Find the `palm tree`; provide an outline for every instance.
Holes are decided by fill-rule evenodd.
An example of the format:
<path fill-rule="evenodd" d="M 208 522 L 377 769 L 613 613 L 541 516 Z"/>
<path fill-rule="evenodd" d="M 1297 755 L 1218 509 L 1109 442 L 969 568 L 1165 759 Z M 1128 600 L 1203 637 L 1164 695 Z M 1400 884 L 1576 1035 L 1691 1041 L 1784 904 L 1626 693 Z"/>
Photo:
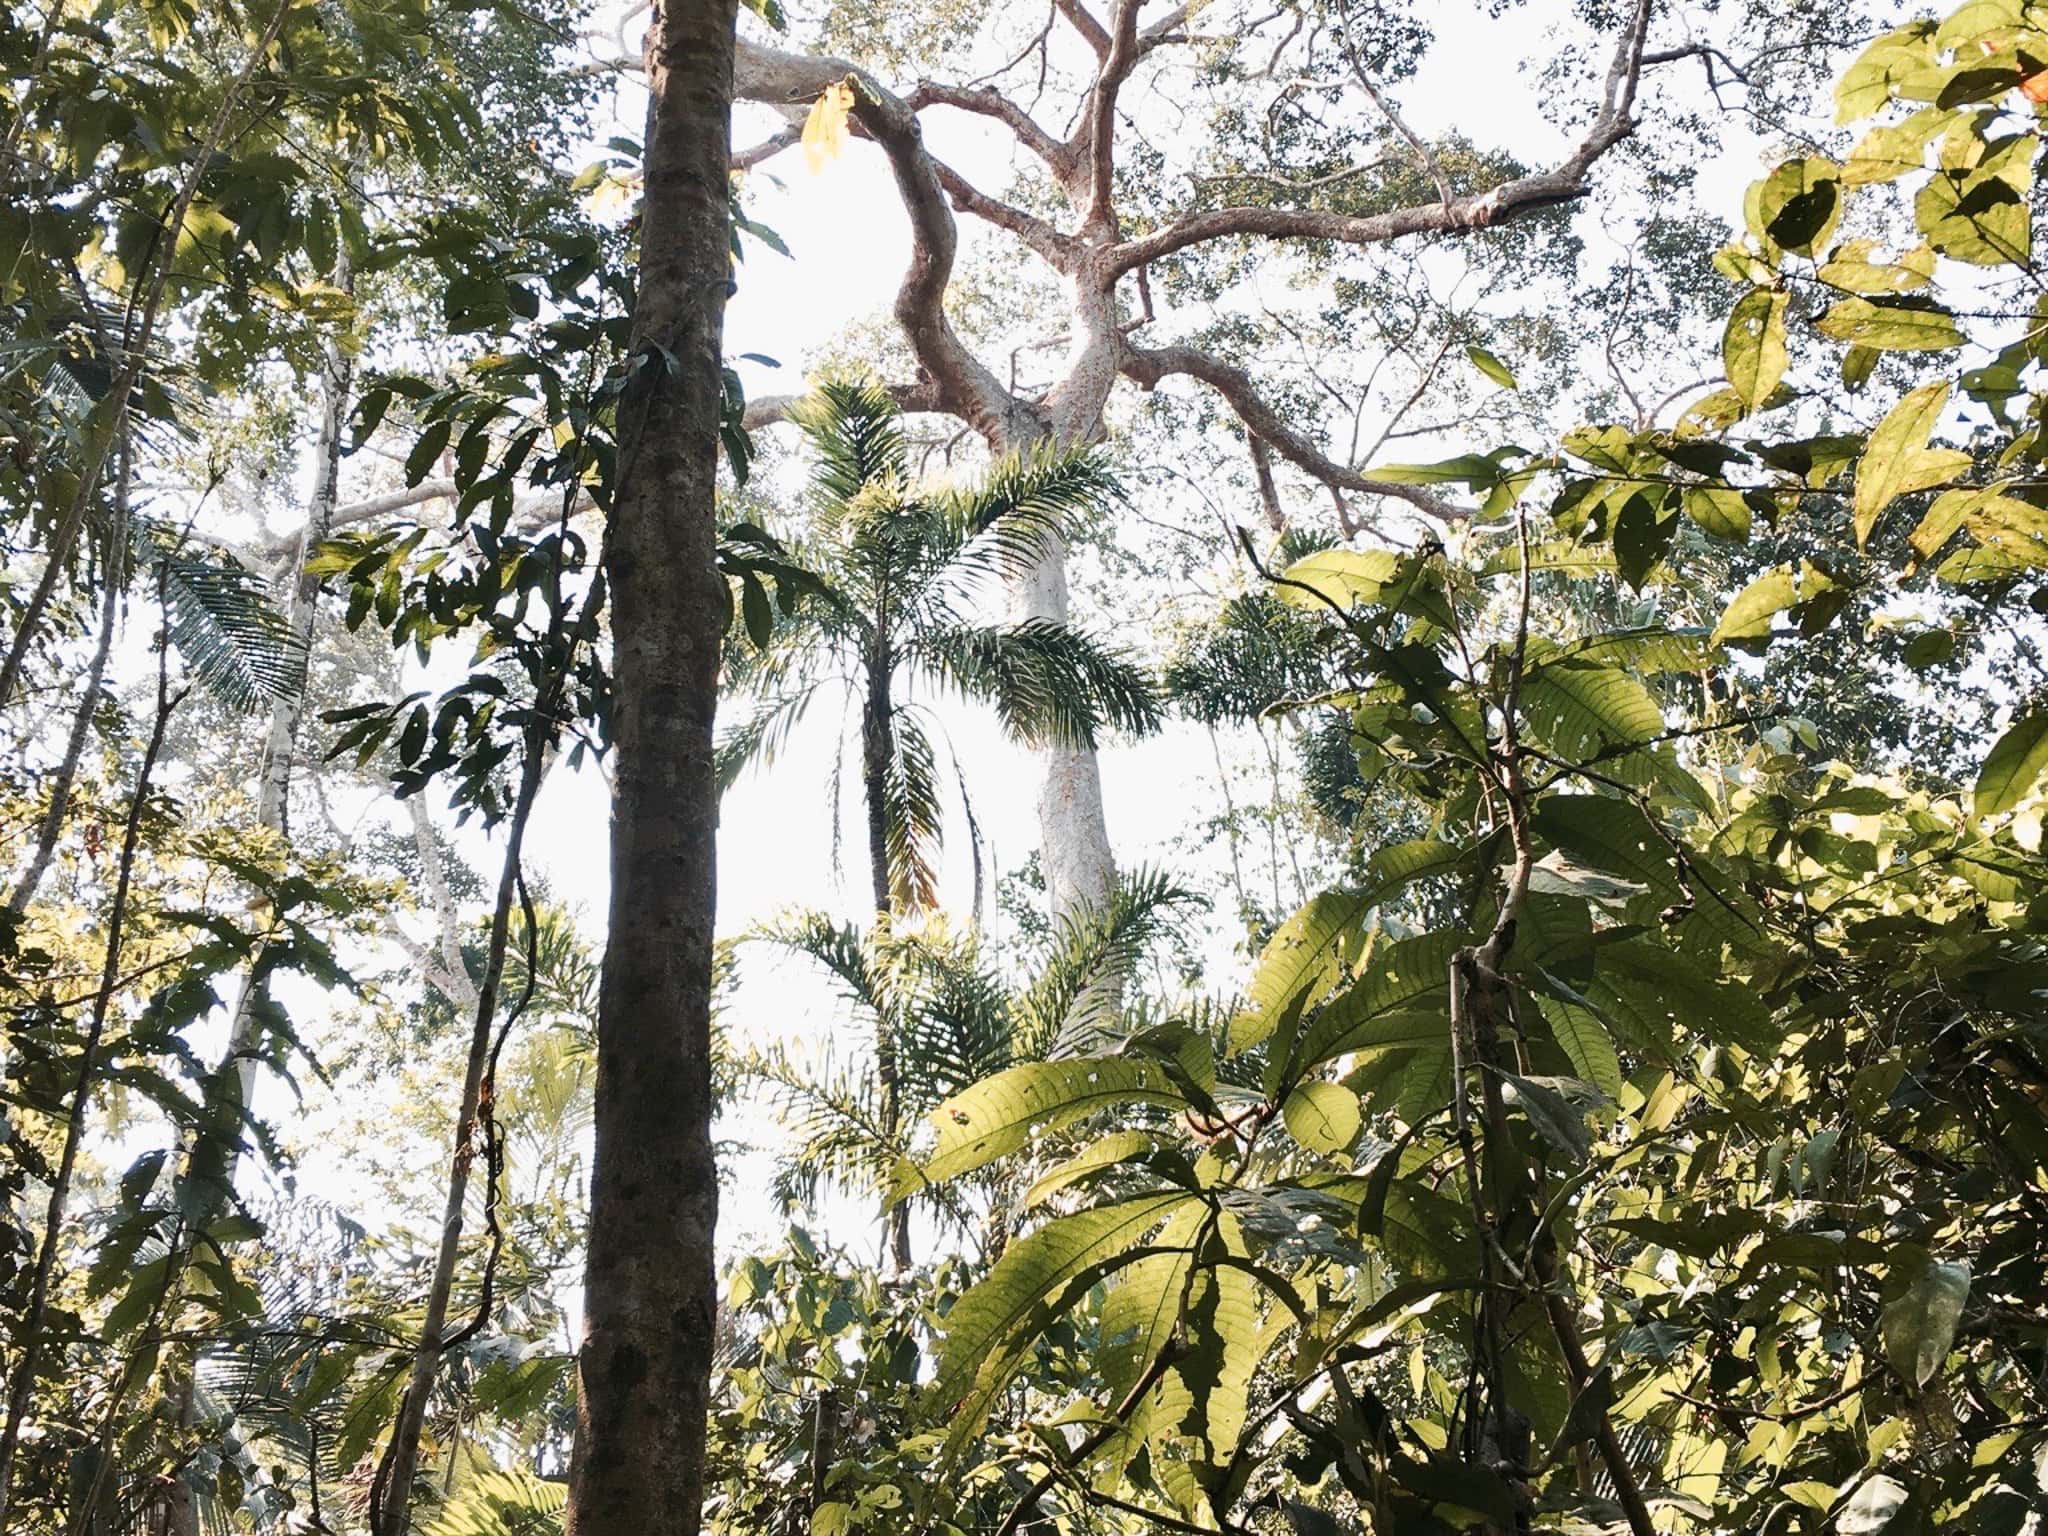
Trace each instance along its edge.
<path fill-rule="evenodd" d="M 813 577 L 761 649 L 735 660 L 731 680 L 760 700 L 755 712 L 721 741 L 718 764 L 721 787 L 729 787 L 750 764 L 770 762 L 815 701 L 833 693 L 861 710 L 861 758 L 874 908 L 883 919 L 933 906 L 942 821 L 938 760 L 920 693 L 952 693 L 993 708 L 1010 737 L 1026 744 L 1093 747 L 1106 726 L 1142 733 L 1157 729 L 1161 710 L 1146 672 L 1070 626 L 1040 620 L 987 625 L 974 612 L 994 579 L 1025 570 L 1119 488 L 1097 454 L 1041 452 L 1002 459 L 969 490 L 919 485 L 909 472 L 900 412 L 886 393 L 870 383 L 823 384 L 795 413 L 819 457 L 811 482 L 818 533 L 796 556 Z"/>
<path fill-rule="evenodd" d="M 728 788 L 749 764 L 769 762 L 817 699 L 833 693 L 860 711 L 862 783 L 876 931 L 933 906 L 944 815 L 931 709 L 918 695 L 950 693 L 993 708 L 1010 737 L 1026 744 L 1093 747 L 1106 726 L 1149 733 L 1161 720 L 1154 688 L 1146 672 L 1070 626 L 1039 620 L 989 625 L 975 614 L 993 582 L 1029 569 L 1085 515 L 1118 492 L 1116 480 L 1097 454 L 1043 451 L 1001 459 L 970 489 L 921 485 L 910 473 L 900 411 L 885 392 L 869 382 L 823 384 L 795 413 L 818 455 L 811 481 L 817 533 L 796 555 L 809 577 L 761 648 L 734 662 L 731 681 L 756 694 L 760 705 L 719 746 L 718 781 Z M 886 1139 L 899 1139 L 904 1126 L 895 1038 L 885 1029 L 876 1041 L 877 1120 Z M 894 1262 L 909 1263 L 907 1212 L 897 1207 L 888 1219 Z"/>
<path fill-rule="evenodd" d="M 1101 985 L 1106 977 L 1125 977 L 1199 898 L 1159 873 L 1139 870 L 1120 879 L 1102 904 L 1085 903 L 1061 918 L 1034 976 L 1013 987 L 989 964 L 976 932 L 935 923 L 899 932 L 880 924 L 867 931 L 814 912 L 799 912 L 761 930 L 755 937 L 808 960 L 828 974 L 877 1042 L 901 1068 L 902 1089 L 893 1114 L 885 1110 L 883 1085 L 856 1061 L 802 1061 L 780 1046 L 753 1054 L 742 1069 L 767 1085 L 791 1133 L 771 1188 L 784 1211 L 811 1204 L 827 1183 L 880 1196 L 889 1188 L 917 1122 L 953 1094 L 1016 1063 L 1103 1052 L 1133 1026 L 1123 1011 L 1120 989 Z M 928 1186 L 891 1208 L 886 1230 L 896 1268 L 907 1266 L 908 1208 L 915 1201 L 948 1226 L 966 1231 L 976 1218 L 969 1196 L 988 1196 L 989 1239 L 1000 1246 L 1004 1230 L 1001 1194 L 990 1182 L 969 1179 Z M 990 1180 L 1015 1176 L 1007 1169 L 990 1171 Z"/>

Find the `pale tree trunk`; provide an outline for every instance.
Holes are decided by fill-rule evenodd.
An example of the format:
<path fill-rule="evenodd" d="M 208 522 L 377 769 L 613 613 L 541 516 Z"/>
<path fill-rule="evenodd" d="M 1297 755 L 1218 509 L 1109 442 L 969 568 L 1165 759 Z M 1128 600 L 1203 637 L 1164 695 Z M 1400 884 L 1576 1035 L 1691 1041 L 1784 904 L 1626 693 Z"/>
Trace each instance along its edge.
<path fill-rule="evenodd" d="M 309 652 L 321 582 L 307 567 L 309 554 L 330 535 L 336 509 L 342 432 L 348 413 L 354 370 L 353 359 L 345 349 L 330 340 L 322 368 L 323 408 L 314 453 L 314 480 L 296 559 L 297 577 L 289 613 L 289 626 L 297 642 Z M 259 785 L 259 823 L 283 835 L 289 831 L 288 793 L 296 741 L 304 711 L 307 689 L 304 685 L 273 704 L 266 740 Z M 344 249 L 336 258 L 333 285 L 352 296 L 354 284 L 351 261 Z"/>
<path fill-rule="evenodd" d="M 616 760 L 610 918 L 599 1005 L 595 1129 L 583 1326 L 578 1358 L 577 1425 L 566 1526 L 569 1536 L 696 1536 L 700 1530 L 710 1375 L 717 1318 L 714 1240 L 717 1205 L 710 1032 L 717 809 L 712 747 L 724 603 L 715 550 L 724 303 L 729 279 L 728 169 L 736 0 L 659 0 L 646 43 L 652 126 L 646 150 L 639 281 L 632 345 L 637 381 L 621 402 L 621 477 L 604 544 L 611 599 Z"/>

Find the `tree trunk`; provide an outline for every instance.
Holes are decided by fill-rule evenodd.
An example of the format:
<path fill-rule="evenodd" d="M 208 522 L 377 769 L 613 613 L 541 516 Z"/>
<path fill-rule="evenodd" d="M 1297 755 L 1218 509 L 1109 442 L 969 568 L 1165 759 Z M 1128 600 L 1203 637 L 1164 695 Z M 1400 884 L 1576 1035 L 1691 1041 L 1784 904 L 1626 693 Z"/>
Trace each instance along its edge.
<path fill-rule="evenodd" d="M 335 342 L 329 341 L 322 371 L 323 409 L 314 451 L 314 483 L 296 558 L 297 577 L 289 612 L 289 626 L 296 641 L 309 652 L 321 579 L 306 568 L 309 554 L 330 535 L 337 501 L 342 429 L 347 417 L 354 372 L 353 358 Z M 303 716 L 309 678 L 298 689 L 273 703 L 260 774 L 258 822 L 282 835 L 289 832 L 289 788 L 296 738 Z M 354 285 L 351 261 L 344 249 L 337 258 L 333 275 L 334 286 L 353 297 Z"/>
<path fill-rule="evenodd" d="M 1041 860 L 1052 915 L 1057 919 L 1084 905 L 1102 903 L 1115 883 L 1115 867 L 1107 830 L 1097 753 L 1092 748 L 1053 745 L 1039 750 L 1042 775 L 1038 805 L 1041 830 Z M 1050 549 L 1017 585 L 1013 599 L 1017 618 L 1066 624 L 1070 620 L 1064 548 Z"/>
<path fill-rule="evenodd" d="M 616 766 L 610 920 L 599 1006 L 594 1156 L 582 1340 L 578 1358 L 577 1429 L 566 1524 L 568 1536 L 696 1536 L 700 1530 L 709 1385 L 717 1316 L 714 1253 L 717 1189 L 713 1150 L 710 1028 L 717 808 L 712 742 L 724 605 L 714 550 L 723 314 L 729 278 L 728 178 L 735 0 L 658 0 L 646 50 L 652 102 L 632 354 L 637 380 L 622 403 L 621 481 L 604 542 L 612 608 Z"/>
<path fill-rule="evenodd" d="M 867 690 L 862 719 L 863 775 L 874 910 L 873 933 L 877 939 L 885 937 L 892 922 L 895 904 L 888 845 L 888 821 L 885 787 L 895 749 L 893 702 L 889 692 L 894 660 L 885 649 L 867 661 Z M 877 1018 L 876 1071 L 884 1133 L 894 1141 L 901 1133 L 901 1094 L 893 1020 L 885 1016 Z M 882 1217 L 885 1251 L 895 1273 L 906 1273 L 911 1266 L 908 1205 L 900 1202 L 884 1208 Z"/>

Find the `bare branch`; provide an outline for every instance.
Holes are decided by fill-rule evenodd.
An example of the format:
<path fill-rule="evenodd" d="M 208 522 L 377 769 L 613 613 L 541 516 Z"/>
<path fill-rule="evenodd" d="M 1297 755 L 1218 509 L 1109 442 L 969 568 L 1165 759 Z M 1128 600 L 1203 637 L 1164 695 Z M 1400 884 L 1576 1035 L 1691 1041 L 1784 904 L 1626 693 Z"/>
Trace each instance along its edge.
<path fill-rule="evenodd" d="M 893 383 L 882 386 L 900 409 L 909 414 L 943 413 L 946 409 L 935 386 L 928 379 L 914 383 Z M 790 410 L 806 397 L 798 394 L 780 394 L 747 400 L 742 423 L 751 432 L 789 420 Z"/>
<path fill-rule="evenodd" d="M 741 39 L 735 51 L 735 97 L 783 106 L 814 100 L 830 85 L 845 81 L 855 85 L 853 115 L 857 127 L 887 154 L 912 228 L 911 257 L 895 303 L 895 315 L 921 367 L 949 411 L 967 421 L 989 441 L 1013 441 L 1032 432 L 1026 409 L 964 345 L 944 311 L 944 298 L 957 248 L 957 229 L 939 166 L 925 150 L 915 112 L 902 100 L 847 60 L 785 52 Z"/>
<path fill-rule="evenodd" d="M 1357 245 L 1381 244 L 1411 234 L 1460 234 L 1491 227 L 1538 209 L 1575 200 L 1588 194 L 1587 176 L 1593 165 L 1633 130 L 1632 110 L 1644 60 L 1643 45 L 1654 0 L 1639 0 L 1629 26 L 1618 45 L 1606 77 L 1601 108 L 1577 149 L 1555 168 L 1510 180 L 1488 191 L 1368 216 L 1348 215 L 1322 210 L 1243 206 L 1193 212 L 1149 234 L 1124 241 L 1104 254 L 1109 272 L 1120 273 L 1207 240 L 1244 235 L 1321 239 Z"/>
<path fill-rule="evenodd" d="M 797 117 L 775 133 L 749 148 L 732 151 L 728 161 L 732 170 L 749 170 L 800 142 L 803 125 L 801 117 Z"/>
<path fill-rule="evenodd" d="M 1443 523 L 1457 523 L 1472 515 L 1419 486 L 1373 479 L 1342 463 L 1332 460 L 1260 397 L 1254 382 L 1244 370 L 1190 346 L 1143 349 L 1125 345 L 1119 371 L 1150 391 L 1167 376 L 1184 375 L 1201 380 L 1222 395 L 1253 436 L 1335 492 L 1345 491 L 1401 500 Z"/>
<path fill-rule="evenodd" d="M 1072 174 L 1075 162 L 1073 150 L 1042 127 L 1019 105 L 991 87 L 951 86 L 926 80 L 919 83 L 905 98 L 905 103 L 914 113 L 928 106 L 946 106 L 994 119 L 1008 126 L 1018 141 L 1044 162 L 1063 183 Z"/>
<path fill-rule="evenodd" d="M 1119 90 L 1139 59 L 1137 15 L 1142 0 L 1116 0 L 1112 38 L 1091 91 L 1077 143 L 1088 155 L 1089 189 L 1083 222 L 1084 230 L 1112 231 L 1116 226 L 1112 208 L 1115 111 Z"/>
<path fill-rule="evenodd" d="M 958 209 L 1014 234 L 1058 271 L 1071 272 L 1076 258 L 1078 242 L 1038 217 L 982 193 L 944 162 L 931 158 L 930 164 L 939 182 Z"/>
<path fill-rule="evenodd" d="M 1106 57 L 1110 50 L 1111 42 L 1109 33 L 1080 0 L 1054 0 L 1055 6 L 1099 57 Z"/>

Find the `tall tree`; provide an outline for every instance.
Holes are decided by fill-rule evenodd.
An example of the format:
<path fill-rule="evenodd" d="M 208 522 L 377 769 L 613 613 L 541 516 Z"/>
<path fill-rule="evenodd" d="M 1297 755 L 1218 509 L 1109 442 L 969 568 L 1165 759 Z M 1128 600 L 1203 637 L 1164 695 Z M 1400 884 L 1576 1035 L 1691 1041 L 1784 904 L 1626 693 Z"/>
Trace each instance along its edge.
<path fill-rule="evenodd" d="M 847 86 L 850 128 L 886 154 L 911 227 L 911 252 L 893 310 L 916 371 L 893 391 L 909 407 L 955 417 L 999 454 L 1043 440 L 1074 446 L 1100 437 L 1111 392 L 1124 380 L 1148 390 L 1181 376 L 1212 390 L 1236 417 L 1262 467 L 1281 460 L 1336 497 L 1396 497 L 1439 517 L 1450 510 L 1424 486 L 1375 476 L 1324 443 L 1228 352 L 1189 340 L 1141 341 L 1189 326 L 1153 298 L 1170 296 L 1192 263 L 1287 242 L 1366 251 L 1409 237 L 1467 237 L 1585 197 L 1595 168 L 1632 134 L 1653 6 L 1649 0 L 1619 9 L 1573 145 L 1549 166 L 1439 154 L 1410 130 L 1382 85 L 1408 68 L 1429 28 L 1403 8 L 1247 7 L 1229 17 L 1191 6 L 1160 7 L 1147 17 L 1145 0 L 1115 0 L 1106 17 L 1080 0 L 1056 0 L 1046 26 L 1011 64 L 976 82 L 925 79 L 900 93 L 855 59 L 740 43 L 736 90 L 743 100 L 789 109 Z M 1305 174 L 1269 143 L 1261 164 L 1240 145 L 1198 142 L 1184 177 L 1127 126 L 1132 98 L 1174 69 L 1238 132 L 1309 90 L 1365 123 L 1386 121 L 1381 163 L 1348 166 L 1348 145 L 1327 177 Z M 959 245 L 959 212 L 1015 241 L 1065 289 L 1066 301 L 1023 350 L 1064 350 L 1064 361 L 1042 388 L 1001 375 L 958 328 L 946 302 Z M 1084 745 L 1048 745 L 1039 808 L 1046 876 L 1055 910 L 1106 895 L 1113 871 L 1095 752 Z M 992 196 L 929 147 L 925 123 L 936 108 L 970 114 L 1009 132 L 1025 165 L 1020 194 Z M 1013 586 L 1021 616 L 1063 623 L 1069 608 L 1066 549 L 1055 544 Z M 989 80 L 1037 69 L 1073 115 L 1065 135 L 1046 127 L 1048 112 Z M 1272 83 L 1269 102 L 1220 96 L 1217 81 Z M 1304 128 L 1288 119 L 1285 135 L 1331 141 L 1328 127 Z M 740 157 L 747 164 L 791 141 L 785 134 Z M 785 403 L 762 399 L 750 414 L 772 421 Z"/>
<path fill-rule="evenodd" d="M 709 1381 L 717 1310 L 713 1248 L 718 1196 L 712 1142 L 711 1006 L 717 806 L 713 732 L 726 587 L 716 565 L 716 477 L 724 403 L 721 346 L 729 263 L 728 161 L 735 0 L 658 0 L 644 58 L 653 97 L 646 153 L 639 278 L 627 391 L 621 403 L 621 477 L 605 540 L 614 645 L 615 782 L 610 925 L 600 991 L 593 1178 L 568 1530 L 574 1536 L 695 1535 L 700 1524 Z"/>

